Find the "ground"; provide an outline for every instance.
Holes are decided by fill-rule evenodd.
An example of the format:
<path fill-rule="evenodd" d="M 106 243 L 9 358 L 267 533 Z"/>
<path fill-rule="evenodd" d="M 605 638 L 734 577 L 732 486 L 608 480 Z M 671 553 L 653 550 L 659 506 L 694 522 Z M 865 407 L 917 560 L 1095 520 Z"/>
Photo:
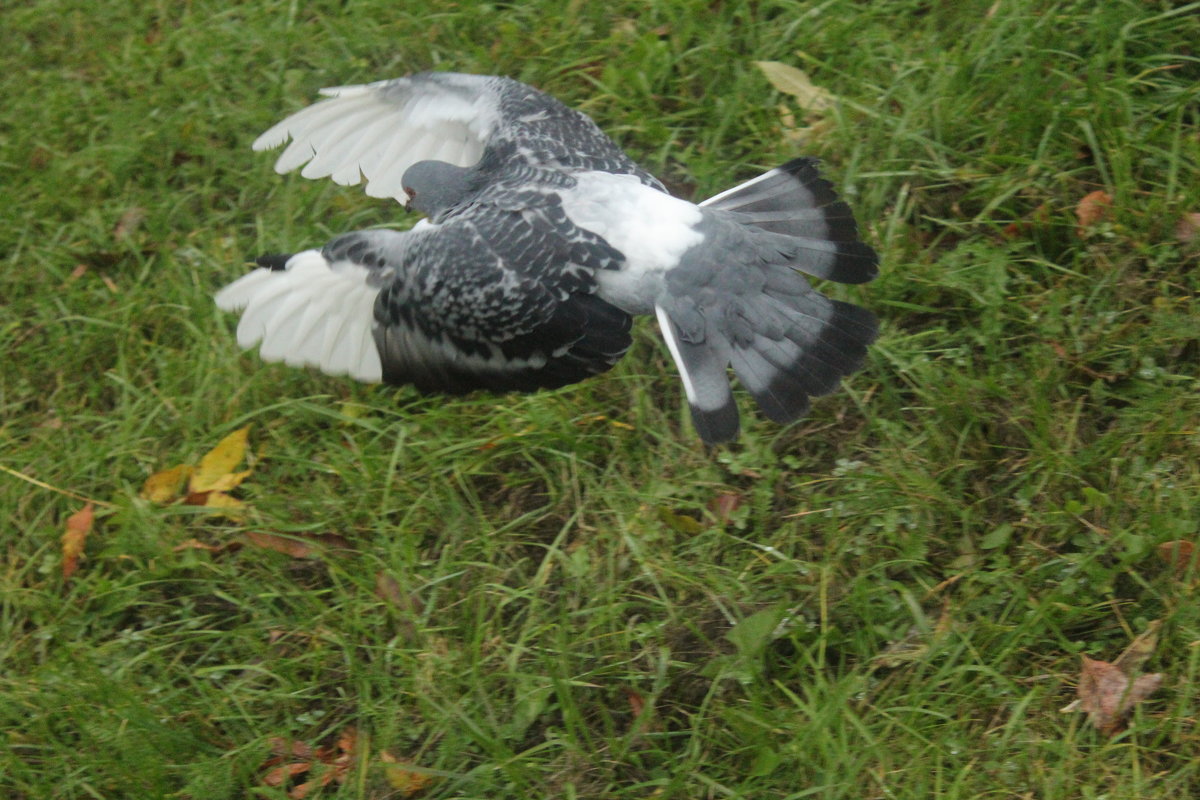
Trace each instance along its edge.
<path fill-rule="evenodd" d="M 5 561 L 0 576 L 0 794 L 7 798 L 287 797 L 366 798 L 1038 798 L 1182 798 L 1200 795 L 1198 567 L 1161 552 L 1200 535 L 1200 270 L 1199 5 L 1162 2 L 811 2 L 489 3 L 135 3 L 28 0 L 5 4 L 0 153 L 0 518 Z M 798 423 L 780 428 L 745 407 L 739 443 L 707 452 L 690 429 L 680 383 L 653 325 L 639 325 L 634 349 L 611 374 L 533 396 L 430 398 L 264 363 L 235 347 L 232 316 L 217 312 L 210 295 L 258 254 L 314 246 L 355 227 L 414 222 L 398 207 L 331 184 L 275 175 L 253 137 L 327 87 L 429 68 L 512 75 L 586 111 L 677 194 L 699 200 L 802 153 L 820 157 L 882 257 L 882 276 L 865 287 L 822 287 L 877 312 L 883 332 L 864 369 Z M 1159 639 L 1143 666 L 1164 682 L 1122 722 L 1102 730 L 1065 706 L 1074 699 L 1083 656 L 1110 661 L 1158 620 Z M 248 445 L 231 513 L 143 490 L 148 477 L 201 457 L 247 425 Z M 90 501 L 94 519 L 73 524 L 81 551 L 71 571 L 63 537 Z M 780 67 L 802 69 L 815 89 L 779 83 Z"/>

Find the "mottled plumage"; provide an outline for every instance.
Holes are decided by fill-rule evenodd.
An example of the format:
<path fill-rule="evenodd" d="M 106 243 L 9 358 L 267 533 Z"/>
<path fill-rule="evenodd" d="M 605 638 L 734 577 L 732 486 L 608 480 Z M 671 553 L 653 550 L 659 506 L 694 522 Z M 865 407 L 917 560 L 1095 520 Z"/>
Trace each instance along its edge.
<path fill-rule="evenodd" d="M 706 442 L 727 441 L 737 435 L 738 420 L 726 370 L 731 367 L 770 419 L 787 423 L 808 410 L 809 397 L 833 391 L 841 377 L 858 368 L 877 328 L 869 311 L 821 296 L 797 271 L 840 282 L 870 281 L 876 271 L 876 254 L 858 239 L 853 217 L 809 159 L 799 159 L 697 205 L 670 196 L 658 181 L 631 161 L 590 119 L 529 86 L 504 78 L 427 72 L 392 81 L 325 91 L 333 97 L 295 113 L 259 137 L 255 150 L 290 142 L 275 168 L 353 185 L 365 179 L 368 195 L 394 197 L 429 216 L 410 231 L 368 230 L 338 236 L 322 249 L 260 259 L 260 267 L 222 290 L 216 300 L 223 309 L 243 311 L 237 339 L 244 348 L 261 343 L 261 357 L 367 380 L 414 385 L 423 392 L 524 391 L 561 386 L 609 369 L 630 346 L 630 315 L 655 314 L 679 368 L 698 432 Z"/>

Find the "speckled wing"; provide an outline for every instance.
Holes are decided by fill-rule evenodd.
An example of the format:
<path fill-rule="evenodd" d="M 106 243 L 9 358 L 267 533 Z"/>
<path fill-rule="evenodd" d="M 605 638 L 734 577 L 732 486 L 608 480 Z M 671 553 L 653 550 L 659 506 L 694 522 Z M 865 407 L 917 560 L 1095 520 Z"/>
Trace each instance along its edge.
<path fill-rule="evenodd" d="M 397 79 L 320 90 L 329 98 L 296 112 L 260 135 L 253 144 L 254 151 L 271 149 L 291 140 L 274 165 L 281 175 L 301 167 L 302 176 L 312 179 L 328 177 L 342 185 L 356 185 L 365 180 L 367 195 L 405 200 L 401 179 L 410 165 L 423 160 L 440 160 L 463 168 L 477 163 L 487 148 L 532 166 L 560 169 L 593 169 L 637 175 L 645 184 L 661 188 L 657 180 L 634 164 L 587 116 L 527 85 L 507 78 L 439 72 L 427 72 Z"/>
<path fill-rule="evenodd" d="M 403 268 L 383 284 L 375 303 L 375 343 L 381 359 L 383 381 L 393 384 L 412 384 L 424 392 L 463 393 L 478 389 L 528 391 L 565 385 L 609 369 L 630 346 L 630 316 L 596 296 L 594 272 L 619 265 L 623 256 L 598 237 L 572 225 L 551 190 L 497 187 L 460 213 L 410 234 L 402 253 Z M 338 238 L 324 250 L 330 262 L 348 258 L 387 272 L 390 255 L 371 243 L 386 244 L 385 232 L 366 231 Z"/>

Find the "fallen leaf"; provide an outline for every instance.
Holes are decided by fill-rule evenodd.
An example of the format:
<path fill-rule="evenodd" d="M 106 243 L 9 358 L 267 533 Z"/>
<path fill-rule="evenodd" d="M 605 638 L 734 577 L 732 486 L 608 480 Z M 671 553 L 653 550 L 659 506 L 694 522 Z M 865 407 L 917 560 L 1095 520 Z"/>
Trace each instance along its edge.
<path fill-rule="evenodd" d="M 92 503 L 88 502 L 83 509 L 74 513 L 67 518 L 65 525 L 65 531 L 61 539 L 63 556 L 62 565 L 62 573 L 64 581 L 70 579 L 77 569 L 79 559 L 82 554 L 86 540 L 91 531 L 94 519 L 94 508 Z"/>
<path fill-rule="evenodd" d="M 1185 245 L 1194 245 L 1200 242 L 1200 213 L 1194 212 L 1190 212 L 1182 215 L 1176 225 L 1175 232 L 1176 237 L 1179 242 Z"/>
<path fill-rule="evenodd" d="M 245 502 L 219 491 L 208 492 L 203 502 L 195 504 L 208 508 L 217 510 L 225 516 L 236 521 L 241 521 L 244 517 L 243 510 L 245 506 Z"/>
<path fill-rule="evenodd" d="M 1079 226 L 1077 232 L 1080 237 L 1086 236 L 1089 229 L 1099 222 L 1110 219 L 1113 199 L 1105 190 L 1097 190 L 1087 194 L 1078 202 L 1075 211 Z"/>
<path fill-rule="evenodd" d="M 272 753 L 278 756 L 288 756 L 298 758 L 310 759 L 315 758 L 316 750 L 309 745 L 295 740 L 280 737 L 271 737 L 268 741 L 270 745 Z"/>
<path fill-rule="evenodd" d="M 1164 676 L 1160 673 L 1136 675 L 1137 671 L 1148 659 L 1156 647 L 1161 621 L 1153 621 L 1112 663 L 1083 656 L 1081 673 L 1076 689 L 1078 699 L 1062 709 L 1063 712 L 1081 711 L 1086 713 L 1090 722 L 1103 733 L 1111 736 L 1123 728 L 1125 719 L 1136 705 L 1144 700 L 1161 686 Z"/>
<path fill-rule="evenodd" d="M 298 776 L 312 776 L 311 778 L 289 789 L 286 795 L 294 800 L 301 800 L 315 789 L 326 786 L 331 782 L 344 783 L 353 760 L 358 735 L 352 726 L 342 732 L 335 747 L 313 747 L 281 737 L 274 737 L 269 740 L 273 756 L 264 763 L 263 767 L 269 768 L 260 781 L 265 785 L 272 787 L 283 787 Z M 290 758 L 303 759 L 298 761 L 286 762 Z"/>
<path fill-rule="evenodd" d="M 695 535 L 703 532 L 706 526 L 699 520 L 689 515 L 675 512 L 661 506 L 657 511 L 660 520 L 674 530 L 683 534 Z"/>
<path fill-rule="evenodd" d="M 312 767 L 311 763 L 296 762 L 298 763 L 290 763 L 273 769 L 264 775 L 262 783 L 268 786 L 275 787 L 283 785 L 287 780 L 291 778 L 309 771 Z"/>
<path fill-rule="evenodd" d="M 713 498 L 708 505 L 709 509 L 719 521 L 723 523 L 728 521 L 734 512 L 741 506 L 744 499 L 742 495 L 735 493 L 722 493 Z"/>
<path fill-rule="evenodd" d="M 261 548 L 283 553 L 298 559 L 314 558 L 316 554 L 312 545 L 300 539 L 282 536 L 264 532 L 248 531 L 243 534 L 245 539 L 251 544 Z"/>
<path fill-rule="evenodd" d="M 835 96 L 827 90 L 814 84 L 806 73 L 798 68 L 778 61 L 755 61 L 755 65 L 760 69 L 774 88 L 795 98 L 800 106 L 809 111 L 823 111 L 833 107 L 835 103 Z"/>
<path fill-rule="evenodd" d="M 113 233 L 115 239 L 127 239 L 141 226 L 147 216 L 147 210 L 136 206 L 130 208 L 124 212 L 116 224 Z"/>
<path fill-rule="evenodd" d="M 142 498 L 158 504 L 166 504 L 171 502 L 179 496 L 185 482 L 191 475 L 193 470 L 190 465 L 180 464 L 172 468 L 155 473 L 147 478 L 139 494 Z"/>
<path fill-rule="evenodd" d="M 1125 716 L 1137 705 L 1160 687 L 1164 675 L 1159 673 L 1142 675 L 1132 681 L 1115 665 L 1083 656 L 1083 666 L 1077 692 L 1080 701 L 1079 709 L 1088 714 L 1089 721 L 1103 733 L 1111 735 L 1121 729 Z"/>
<path fill-rule="evenodd" d="M 415 765 L 410 761 L 396 757 L 384 749 L 379 755 L 384 765 L 385 778 L 390 787 L 398 791 L 401 797 L 414 797 L 422 793 L 437 781 L 437 776 L 413 769 Z"/>
<path fill-rule="evenodd" d="M 635 717 L 641 715 L 645 707 L 645 699 L 639 692 L 626 686 L 623 690 L 631 711 Z"/>
<path fill-rule="evenodd" d="M 1193 543 L 1184 540 L 1163 543 L 1158 546 L 1157 551 L 1161 559 L 1174 569 L 1176 576 L 1181 576 L 1193 562 L 1195 554 L 1195 547 Z"/>
<path fill-rule="evenodd" d="M 196 469 L 192 472 L 189 483 L 189 493 L 196 493 L 208 491 L 227 491 L 242 482 L 250 471 L 234 473 L 234 468 L 244 459 L 250 425 L 246 426 L 231 433 L 223 439 L 201 459 Z"/>

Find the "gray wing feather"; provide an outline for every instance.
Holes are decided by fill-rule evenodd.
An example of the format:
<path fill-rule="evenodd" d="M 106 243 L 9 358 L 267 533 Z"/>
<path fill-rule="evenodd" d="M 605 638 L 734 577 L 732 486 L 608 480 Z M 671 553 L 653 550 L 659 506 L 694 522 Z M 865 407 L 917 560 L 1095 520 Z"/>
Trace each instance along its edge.
<path fill-rule="evenodd" d="M 405 235 L 373 230 L 339 237 L 324 252 L 331 261 L 342 257 L 375 269 L 382 287 L 375 304 L 375 335 L 386 383 L 412 383 L 423 391 L 460 393 L 482 388 L 498 391 L 548 388 L 574 382 L 612 367 L 630 345 L 630 316 L 595 296 L 595 270 L 617 267 L 623 257 L 599 237 L 571 225 L 553 193 L 499 186 L 484 194 L 472 205 L 434 225 Z"/>

